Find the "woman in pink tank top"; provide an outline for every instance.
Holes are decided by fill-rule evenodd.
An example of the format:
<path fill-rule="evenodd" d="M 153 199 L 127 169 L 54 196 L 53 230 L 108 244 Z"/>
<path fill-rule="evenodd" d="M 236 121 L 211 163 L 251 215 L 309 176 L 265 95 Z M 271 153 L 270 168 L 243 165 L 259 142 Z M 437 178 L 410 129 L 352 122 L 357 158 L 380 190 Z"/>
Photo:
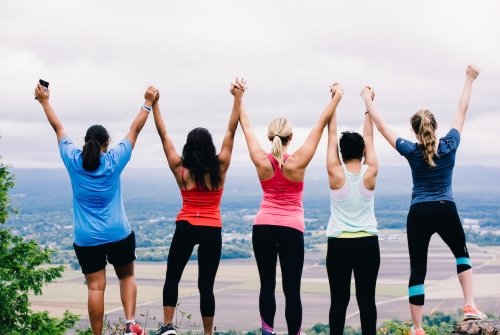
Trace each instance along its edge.
<path fill-rule="evenodd" d="M 279 255 L 282 278 L 282 284 L 286 302 L 285 316 L 289 335 L 300 334 L 302 318 L 302 307 L 300 295 L 300 287 L 304 256 L 304 213 L 302 201 L 303 182 L 306 168 L 314 155 L 324 129 L 332 116 L 343 94 L 342 87 L 338 84 L 330 85 L 331 99 L 301 147 L 291 155 L 286 154 L 292 137 L 291 124 L 284 118 L 276 118 L 270 124 L 268 130 L 268 138 L 272 143 L 271 153 L 267 153 L 260 145 L 253 131 L 248 117 L 242 103 L 241 108 L 240 121 L 246 140 L 251 159 L 255 165 L 263 191 L 263 200 L 254 221 L 252 237 L 253 247 L 260 278 L 259 308 L 261 317 L 262 335 L 274 334 L 274 318 L 276 309 L 275 292 L 277 259 Z M 245 82 L 237 80 L 237 84 L 245 88 Z"/>

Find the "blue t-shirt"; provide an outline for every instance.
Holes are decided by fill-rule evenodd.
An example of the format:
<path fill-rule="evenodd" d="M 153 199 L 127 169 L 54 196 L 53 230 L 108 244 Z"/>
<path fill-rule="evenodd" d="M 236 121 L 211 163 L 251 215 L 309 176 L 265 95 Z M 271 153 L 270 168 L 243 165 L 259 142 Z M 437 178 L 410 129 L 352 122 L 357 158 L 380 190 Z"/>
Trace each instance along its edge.
<path fill-rule="evenodd" d="M 422 152 L 418 144 L 401 138 L 397 138 L 396 147 L 397 151 L 408 160 L 412 172 L 413 186 L 411 204 L 422 202 L 443 200 L 454 201 L 452 191 L 452 175 L 455 162 L 456 151 L 460 142 L 460 134 L 457 129 L 452 128 L 445 137 L 439 139 L 437 154 L 433 157 L 436 167 L 430 167 L 425 163 Z"/>
<path fill-rule="evenodd" d="M 76 147 L 68 136 L 64 136 L 59 143 L 60 154 L 71 179 L 73 194 L 74 226 L 74 243 L 79 246 L 93 246 L 121 240 L 125 238 L 132 232 L 124 209 L 119 176 L 130 159 L 132 151 L 132 144 L 128 139 L 124 139 L 114 148 L 100 155 L 100 164 L 96 171 L 86 171 L 82 166 L 82 150 Z"/>

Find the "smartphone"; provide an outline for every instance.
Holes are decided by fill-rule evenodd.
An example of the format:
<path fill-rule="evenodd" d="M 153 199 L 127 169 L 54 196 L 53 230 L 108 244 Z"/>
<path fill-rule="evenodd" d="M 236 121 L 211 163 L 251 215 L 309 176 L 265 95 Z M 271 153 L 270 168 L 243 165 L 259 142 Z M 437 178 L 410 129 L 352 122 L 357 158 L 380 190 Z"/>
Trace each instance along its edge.
<path fill-rule="evenodd" d="M 50 87 L 49 86 L 49 82 L 45 81 L 41 79 L 39 79 L 39 84 L 46 88 Z"/>
<path fill-rule="evenodd" d="M 46 80 L 39 79 L 39 84 L 45 88 L 48 88 L 49 86 L 49 82 L 45 81 Z M 35 99 L 37 99 L 36 96 Z"/>

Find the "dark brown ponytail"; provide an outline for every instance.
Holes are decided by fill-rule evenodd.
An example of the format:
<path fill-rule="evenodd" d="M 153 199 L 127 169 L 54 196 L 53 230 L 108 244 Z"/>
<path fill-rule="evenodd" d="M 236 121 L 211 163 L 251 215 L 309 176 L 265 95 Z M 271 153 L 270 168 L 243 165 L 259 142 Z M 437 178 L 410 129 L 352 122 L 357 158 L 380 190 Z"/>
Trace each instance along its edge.
<path fill-rule="evenodd" d="M 85 170 L 90 171 L 96 171 L 100 164 L 100 157 L 101 149 L 102 145 L 107 145 L 109 138 L 108 132 L 103 126 L 99 125 L 93 125 L 87 130 L 85 138 L 85 143 L 83 147 L 83 158 L 82 165 Z"/>

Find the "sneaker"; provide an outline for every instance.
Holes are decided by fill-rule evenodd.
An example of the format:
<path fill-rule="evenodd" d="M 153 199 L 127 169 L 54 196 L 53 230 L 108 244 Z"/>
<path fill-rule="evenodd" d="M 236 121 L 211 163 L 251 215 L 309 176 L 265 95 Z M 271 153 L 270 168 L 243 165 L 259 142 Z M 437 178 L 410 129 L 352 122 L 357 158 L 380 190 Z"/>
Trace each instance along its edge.
<path fill-rule="evenodd" d="M 426 335 L 426 334 L 423 328 L 415 329 L 414 326 L 411 326 L 410 330 L 409 335 Z"/>
<path fill-rule="evenodd" d="M 276 335 L 276 334 L 273 330 L 272 332 L 265 330 L 261 328 L 262 335 Z"/>
<path fill-rule="evenodd" d="M 135 322 L 127 322 L 126 324 L 125 335 L 144 335 L 145 333 L 145 332 L 140 326 L 140 324 L 134 321 Z"/>
<path fill-rule="evenodd" d="M 463 319 L 464 321 L 471 320 L 485 320 L 487 319 L 487 315 L 478 310 L 476 306 L 470 305 L 465 305 L 463 308 L 464 315 Z"/>
<path fill-rule="evenodd" d="M 156 335 L 176 335 L 176 331 L 175 328 L 172 323 L 165 324 L 159 323 L 158 328 Z"/>

